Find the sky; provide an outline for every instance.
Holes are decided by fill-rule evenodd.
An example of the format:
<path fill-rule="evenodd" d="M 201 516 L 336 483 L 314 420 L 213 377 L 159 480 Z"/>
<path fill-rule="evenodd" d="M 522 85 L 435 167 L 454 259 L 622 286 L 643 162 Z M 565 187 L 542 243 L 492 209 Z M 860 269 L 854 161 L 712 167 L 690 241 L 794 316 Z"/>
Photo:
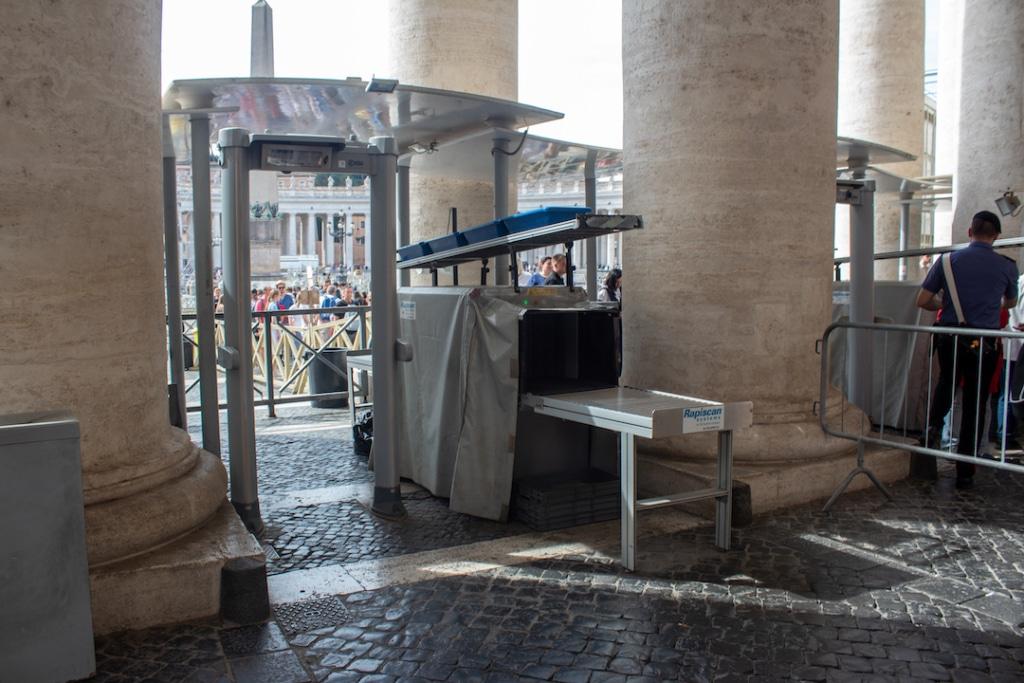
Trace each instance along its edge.
<path fill-rule="evenodd" d="M 535 134 L 601 146 L 620 147 L 622 137 L 621 0 L 519 0 L 519 101 L 564 113 L 565 119 L 532 127 Z M 382 0 L 367 3 L 350 0 L 269 0 L 274 12 L 275 76 L 343 79 L 349 76 L 368 78 L 372 75 L 388 77 L 387 32 L 387 3 Z M 162 81 L 164 91 L 172 80 L 192 78 L 243 77 L 249 74 L 250 9 L 254 0 L 163 0 Z M 586 33 L 554 33 L 552 27 L 579 27 L 585 23 Z"/>

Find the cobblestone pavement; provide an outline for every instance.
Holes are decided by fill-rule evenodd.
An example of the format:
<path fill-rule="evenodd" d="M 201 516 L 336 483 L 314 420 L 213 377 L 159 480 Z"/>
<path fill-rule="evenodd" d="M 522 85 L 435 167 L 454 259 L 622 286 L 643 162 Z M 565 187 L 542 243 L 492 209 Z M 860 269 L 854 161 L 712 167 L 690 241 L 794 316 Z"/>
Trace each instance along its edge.
<path fill-rule="evenodd" d="M 404 497 L 409 517 L 399 523 L 384 521 L 374 516 L 361 503 L 346 501 L 310 506 L 267 510 L 263 517 L 267 526 L 262 540 L 273 548 L 278 556 L 269 563 L 268 572 L 272 574 L 333 564 L 388 557 L 426 550 L 456 546 L 528 532 L 528 528 L 518 522 L 502 523 L 479 519 L 450 511 L 446 500 L 434 498 L 423 492 Z"/>
<path fill-rule="evenodd" d="M 264 625 L 235 628 L 210 625 L 179 626 L 100 638 L 100 680 L 353 681 L 486 681 L 549 680 L 566 682 L 823 680 L 828 681 L 1024 681 L 1024 477 L 984 470 L 970 492 L 953 490 L 950 470 L 938 484 L 905 482 L 892 487 L 897 501 L 887 504 L 874 490 L 845 495 L 829 515 L 811 505 L 757 518 L 752 526 L 734 531 L 732 551 L 715 550 L 711 525 L 643 541 L 637 573 L 627 573 L 605 552 L 585 552 L 275 607 L 275 619 Z"/>

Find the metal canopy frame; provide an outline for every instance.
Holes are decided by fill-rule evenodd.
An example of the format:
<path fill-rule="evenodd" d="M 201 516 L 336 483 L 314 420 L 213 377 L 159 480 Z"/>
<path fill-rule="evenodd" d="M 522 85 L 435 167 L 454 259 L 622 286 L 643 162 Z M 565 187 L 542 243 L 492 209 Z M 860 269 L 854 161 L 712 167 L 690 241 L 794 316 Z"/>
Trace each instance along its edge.
<path fill-rule="evenodd" d="M 488 156 L 494 156 L 494 172 L 498 172 L 497 165 L 503 161 L 509 165 L 506 174 L 530 181 L 538 181 L 576 175 L 583 179 L 585 192 L 584 205 L 596 211 L 596 173 L 622 173 L 622 150 L 583 144 L 504 129 L 494 129 L 414 150 L 401 160 L 419 175 L 442 177 L 481 182 L 489 180 L 492 176 L 492 166 Z M 586 238 L 586 289 L 590 300 L 597 301 L 597 255 L 594 237 Z M 496 151 L 498 139 L 503 141 L 502 149 L 507 150 L 508 140 L 519 149 L 518 153 L 506 160 L 498 158 L 508 156 Z M 504 185 L 495 180 L 496 206 L 495 219 L 507 215 L 497 210 L 499 193 Z M 432 265 L 431 270 L 435 279 L 438 265 Z M 517 272 L 517 266 L 511 272 L 514 279 Z M 402 246 L 408 243 L 407 234 Z M 499 264 L 499 274 L 503 271 Z"/>
<path fill-rule="evenodd" d="M 586 214 L 574 219 L 510 234 L 475 244 L 460 246 L 439 253 L 426 255 L 397 263 L 400 269 L 432 267 L 439 268 L 487 259 L 500 254 L 508 254 L 510 250 L 521 251 L 560 244 L 567 242 L 642 228 L 642 218 L 634 215 L 604 215 Z"/>
<path fill-rule="evenodd" d="M 222 78 L 173 81 L 163 97 L 169 132 L 164 164 L 192 160 L 196 213 L 197 312 L 199 321 L 204 448 L 220 452 L 219 414 L 215 360 L 225 366 L 234 398 L 228 408 L 231 461 L 231 500 L 250 529 L 261 527 L 256 479 L 251 387 L 251 352 L 243 351 L 251 341 L 242 333 L 248 318 L 248 169 L 258 169 L 263 161 L 254 155 L 262 144 L 278 141 L 293 145 L 327 145 L 351 159 L 359 155 L 371 163 L 344 168 L 291 168 L 279 170 L 371 176 L 371 246 L 375 331 L 375 394 L 385 398 L 395 395 L 395 357 L 408 358 L 408 349 L 397 341 L 396 268 L 396 222 L 400 223 L 405 239 L 408 234 L 408 164 L 397 165 L 398 154 L 484 131 L 493 137 L 495 146 L 509 145 L 518 134 L 510 130 L 562 118 L 558 112 L 495 98 L 400 84 L 392 93 L 366 92 L 367 83 L 357 79 Z M 209 185 L 210 147 L 215 141 L 222 149 L 224 167 L 225 290 L 234 305 L 225 307 L 229 338 L 225 346 L 215 350 L 212 303 L 212 242 L 209 226 Z M 386 399 L 378 404 L 374 511 L 384 515 L 402 514 L 393 444 L 394 419 Z M 494 155 L 494 177 L 509 176 L 508 155 Z M 500 184 L 505 196 L 495 195 L 495 215 L 507 215 L 507 183 Z M 168 283 L 169 294 L 178 295 L 177 287 Z M 167 206 L 176 200 L 173 194 L 164 198 Z M 210 282 L 199 282 L 201 271 Z"/>
<path fill-rule="evenodd" d="M 366 92 L 367 82 L 357 79 L 340 80 L 276 78 L 216 78 L 172 81 L 164 96 L 164 110 L 189 109 L 233 109 L 213 118 L 210 137 L 215 138 L 221 128 L 238 127 L 262 133 L 322 135 L 367 143 L 373 137 L 392 137 L 400 156 L 416 148 L 428 148 L 484 130 L 520 128 L 563 118 L 561 113 L 516 102 L 466 93 L 400 84 L 390 93 Z M 177 159 L 187 159 L 190 155 L 190 144 L 183 127 L 172 122 L 172 136 Z"/>
<path fill-rule="evenodd" d="M 626 215 L 606 215 L 586 214 L 570 220 L 512 233 L 474 244 L 455 247 L 445 251 L 399 262 L 399 268 L 406 272 L 409 268 L 426 267 L 431 271 L 433 285 L 437 285 L 437 269 L 444 267 L 457 268 L 459 264 L 481 261 L 481 285 L 486 284 L 489 259 L 503 255 L 508 260 L 511 285 L 516 292 L 521 291 L 518 279 L 518 252 L 526 250 L 561 244 L 565 246 L 566 270 L 566 286 L 572 291 L 574 287 L 573 249 L 576 241 L 584 239 L 590 242 L 596 237 L 644 227 L 640 216 Z M 588 270 L 588 288 L 592 277 L 596 281 L 596 274 Z M 587 290 L 591 300 L 596 300 L 593 293 L 596 288 Z M 590 249 L 587 257 L 594 251 Z"/>

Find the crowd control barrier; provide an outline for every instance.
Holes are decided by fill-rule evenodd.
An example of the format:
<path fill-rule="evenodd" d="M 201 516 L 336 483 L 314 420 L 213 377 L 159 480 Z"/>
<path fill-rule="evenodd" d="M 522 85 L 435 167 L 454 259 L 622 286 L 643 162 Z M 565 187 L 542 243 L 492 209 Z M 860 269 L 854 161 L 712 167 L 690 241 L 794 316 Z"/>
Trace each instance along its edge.
<path fill-rule="evenodd" d="M 823 431 L 830 436 L 851 440 L 858 445 L 858 466 L 850 472 L 823 507 L 827 511 L 858 474 L 866 475 L 889 499 L 893 497 L 864 462 L 864 446 L 894 448 L 916 454 L 1020 473 L 1024 473 L 1023 454 L 1011 430 L 998 427 L 1013 423 L 1013 398 L 1012 376 L 1016 363 L 1005 363 L 1005 348 L 1024 344 L 1024 333 L 982 329 L 838 321 L 827 327 L 817 349 L 821 357 L 820 394 L 816 408 Z M 850 378 L 847 339 L 853 334 L 870 335 L 874 370 L 870 391 L 856 402 L 859 411 L 848 411 L 852 386 L 864 386 Z M 940 372 L 937 353 L 941 347 L 947 359 L 946 372 Z M 994 375 L 987 382 L 981 374 L 995 364 Z M 959 435 L 965 435 L 969 443 L 972 432 L 976 437 L 973 443 L 960 445 Z M 991 444 L 988 439 L 989 433 L 998 433 L 998 440 Z M 1016 428 L 1024 437 L 1024 420 Z M 1024 418 L 1024 401 L 1019 412 Z M 965 414 L 970 420 L 963 425 Z"/>
<path fill-rule="evenodd" d="M 315 393 L 309 388 L 312 363 L 317 363 L 338 376 L 342 386 L 346 381 L 346 367 L 335 363 L 337 349 L 350 351 L 369 349 L 372 339 L 372 318 L 369 305 L 342 307 L 299 309 L 252 312 L 252 334 L 254 391 L 259 398 L 253 404 L 267 407 L 269 416 L 275 417 L 275 405 L 307 401 L 325 401 L 349 398 L 347 390 Z M 196 356 L 199 352 L 195 314 L 183 314 L 182 341 Z M 223 316 L 218 313 L 216 317 L 216 346 L 224 345 Z M 188 412 L 200 411 L 201 403 L 188 403 Z M 186 386 L 186 394 L 200 382 L 198 377 Z M 220 402 L 219 409 L 226 408 L 226 403 Z"/>

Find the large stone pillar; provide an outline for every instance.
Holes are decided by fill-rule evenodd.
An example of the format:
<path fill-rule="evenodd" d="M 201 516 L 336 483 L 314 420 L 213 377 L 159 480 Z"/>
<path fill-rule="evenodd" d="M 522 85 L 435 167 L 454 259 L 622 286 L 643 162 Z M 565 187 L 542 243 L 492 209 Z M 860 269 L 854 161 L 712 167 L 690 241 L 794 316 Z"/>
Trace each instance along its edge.
<path fill-rule="evenodd" d="M 814 458 L 845 450 L 849 445 L 826 440 L 812 413 L 819 374 L 815 343 L 830 321 L 836 105 L 837 6 L 834 0 L 768 0 L 756 4 L 731 0 L 628 0 L 623 5 L 624 151 L 623 212 L 643 214 L 645 229 L 624 236 L 624 367 L 622 384 L 725 400 L 753 400 L 755 426 L 736 434 L 735 453 L 739 462 L 772 463 Z M 667 445 L 668 452 L 710 457 L 715 448 L 715 439 L 690 436 Z M 651 447 L 666 449 L 661 440 Z"/>
<path fill-rule="evenodd" d="M 163 571 L 143 576 L 149 551 L 212 524 L 225 500 L 226 475 L 220 459 L 195 447 L 185 432 L 169 426 L 162 242 L 160 83 L 161 5 L 120 0 L 98 0 L 88 3 L 9 3 L 0 26 L 0 62 L 5 65 L 0 87 L 0 128 L 4 151 L 0 158 L 0 193 L 4 198 L 4 226 L 0 233 L 1 272 L 6 293 L 0 306 L 5 324 L 0 340 L 0 414 L 66 409 L 79 419 L 88 556 L 92 568 L 94 621 L 99 631 L 195 617 L 197 596 L 218 594 L 220 573 L 203 574 L 201 557 L 192 557 L 189 581 L 173 570 L 175 544 L 160 550 Z M 56 271 L 77 284 L 79 296 L 97 300 L 119 293 L 111 305 L 79 308 L 72 316 L 58 313 L 67 307 L 67 293 L 47 283 Z M 208 541 L 222 551 L 229 540 L 221 535 Z"/>
<path fill-rule="evenodd" d="M 885 170 L 907 177 L 919 177 L 922 173 L 924 91 L 923 87 L 925 7 L 924 0 L 841 0 L 839 62 L 838 134 L 868 140 L 909 152 L 917 157 L 917 161 L 884 165 Z M 899 249 L 900 227 L 899 193 L 877 193 L 876 198 L 875 223 L 875 252 L 890 251 Z M 898 276 L 898 260 L 876 262 L 876 279 L 895 280 Z M 914 210 L 908 246 L 916 246 L 920 240 L 920 211 Z M 916 276 L 916 259 L 908 259 L 908 274 Z"/>
<path fill-rule="evenodd" d="M 404 83 L 465 92 L 510 100 L 517 100 L 518 58 L 518 0 L 389 0 L 391 75 Z M 418 176 L 413 168 L 410 180 L 410 234 L 412 243 L 446 234 L 450 207 L 457 207 L 461 228 L 492 220 L 493 214 L 493 183 L 463 181 Z M 429 284 L 429 274 L 413 273 L 412 284 Z M 512 189 L 510 199 L 510 212 L 515 210 L 515 193 Z M 440 280 L 450 282 L 450 274 L 443 272 Z"/>
<path fill-rule="evenodd" d="M 284 238 L 282 241 L 282 254 L 289 256 L 295 256 L 297 251 L 296 244 L 297 240 L 296 223 L 296 215 L 290 212 L 284 220 Z"/>
<path fill-rule="evenodd" d="M 317 255 L 316 224 L 315 214 L 311 213 L 303 214 L 304 234 L 302 253 L 306 255 Z"/>
<path fill-rule="evenodd" d="M 959 148 L 956 177 L 956 207 L 953 228 L 953 242 L 966 241 L 966 232 L 972 215 L 981 210 L 997 211 L 994 200 L 1009 187 L 1024 196 L 1024 5 L 1017 0 L 967 0 L 964 9 Z M 1021 217 L 1002 217 L 1003 237 L 1021 236 Z"/>

